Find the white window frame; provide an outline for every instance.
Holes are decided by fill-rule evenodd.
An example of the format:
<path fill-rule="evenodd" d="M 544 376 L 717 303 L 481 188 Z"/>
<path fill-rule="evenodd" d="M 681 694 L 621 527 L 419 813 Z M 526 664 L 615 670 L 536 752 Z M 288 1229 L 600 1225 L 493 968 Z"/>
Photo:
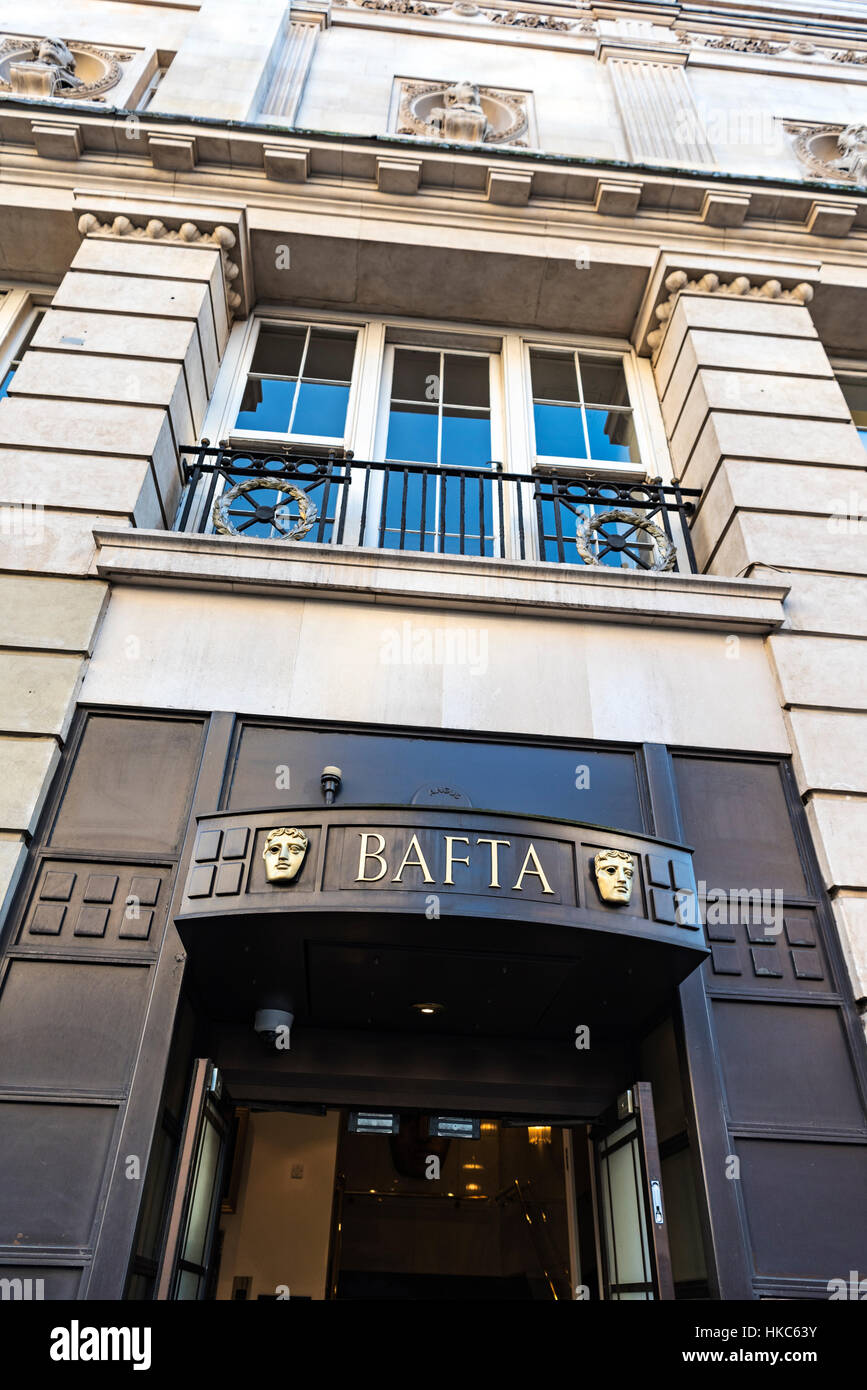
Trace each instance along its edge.
<path fill-rule="evenodd" d="M 43 290 L 38 298 L 29 290 L 0 285 L 0 368 L 0 385 L 4 379 L 10 367 L 17 357 L 33 325 L 36 315 L 48 307 L 50 300 Z"/>
<path fill-rule="evenodd" d="M 447 321 L 295 309 L 265 303 L 247 320 L 234 326 L 203 427 L 203 436 L 234 447 L 265 451 L 288 444 L 313 453 L 350 451 L 357 460 L 385 461 L 394 348 L 404 346 L 488 356 L 491 364 L 491 459 L 502 463 L 503 473 L 559 472 L 564 475 L 605 477 L 614 482 L 641 482 L 658 477 L 670 485 L 673 471 L 650 363 L 637 357 L 630 342 L 557 332 L 527 333 L 504 325 L 460 324 Z M 358 332 L 343 438 L 292 436 L 234 428 L 261 325 L 312 325 Z M 607 357 L 622 364 L 640 458 L 638 462 L 624 464 L 584 459 L 536 459 L 530 348 Z M 527 482 L 523 499 L 526 559 L 538 558 L 532 514 L 532 485 Z M 508 553 L 518 554 L 516 506 L 510 506 L 504 523 Z M 355 503 L 350 499 L 346 532 L 350 535 Z M 480 339 L 497 340 L 499 347 L 479 347 Z M 515 487 L 506 487 L 504 496 L 511 497 Z M 422 340 L 427 332 L 432 336 L 429 345 Z"/>
<path fill-rule="evenodd" d="M 227 428 L 219 434 L 233 446 L 266 449 L 273 444 L 298 446 L 316 451 L 343 451 L 348 448 L 355 415 L 365 324 L 335 319 L 324 319 L 298 314 L 277 316 L 262 313 L 247 320 L 247 332 L 239 353 L 227 399 L 223 408 Z M 263 327 L 320 327 L 355 333 L 356 337 L 343 435 L 323 436 L 236 428 L 234 424 L 240 409 L 260 332 Z"/>
<path fill-rule="evenodd" d="M 646 438 L 645 422 L 638 409 L 639 389 L 634 373 L 631 352 L 594 344 L 557 341 L 547 338 L 528 337 L 523 340 L 525 368 L 525 399 L 529 434 L 530 470 L 549 473 L 557 472 L 578 477 L 587 476 L 605 476 L 614 481 L 644 481 L 649 475 L 647 460 L 655 454 Z M 571 355 L 576 366 L 576 385 L 580 359 L 589 357 L 607 358 L 623 367 L 629 410 L 635 431 L 639 460 L 624 462 L 597 460 L 590 457 L 590 444 L 586 424 L 582 385 L 580 406 L 581 424 L 588 453 L 585 457 L 538 455 L 535 445 L 535 422 L 531 362 L 531 354 L 534 350 L 560 353 L 564 356 Z"/>
<path fill-rule="evenodd" d="M 831 359 L 831 365 L 835 375 L 835 379 L 842 390 L 844 380 L 863 386 L 867 389 L 867 370 L 862 362 L 856 362 L 845 359 Z M 867 427 L 857 424 L 854 419 L 848 401 L 845 402 L 850 412 L 850 417 L 854 426 L 858 432 L 863 444 L 867 447 L 867 440 L 862 433 Z"/>

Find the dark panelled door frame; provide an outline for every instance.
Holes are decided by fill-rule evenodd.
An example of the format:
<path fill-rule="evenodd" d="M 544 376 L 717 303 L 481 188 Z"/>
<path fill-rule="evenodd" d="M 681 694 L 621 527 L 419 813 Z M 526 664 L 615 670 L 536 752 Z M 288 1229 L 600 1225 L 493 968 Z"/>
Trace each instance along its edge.
<path fill-rule="evenodd" d="M 218 711 L 208 721 L 204 750 L 195 788 L 165 933 L 117 1151 L 119 1155 L 134 1154 L 141 1156 L 141 1173 L 146 1174 L 160 1114 L 160 1106 L 184 972 L 186 956 L 173 923 L 192 855 L 196 829 L 196 817 L 219 803 L 235 715 Z M 92 1262 L 90 1280 L 80 1296 L 92 1300 L 121 1299 L 131 1259 L 144 1183 L 126 1180 L 122 1162 L 116 1161 Z"/>
<path fill-rule="evenodd" d="M 702 969 L 697 969 L 678 987 L 679 1015 L 674 1020 L 682 1071 L 682 1083 L 691 1143 L 690 1147 L 704 1239 L 711 1297 L 723 1300 L 750 1300 L 754 1298 L 748 1240 L 736 1184 L 725 1176 L 730 1144 L 721 1083 L 721 1061 L 711 1018 Z M 655 835 L 685 843 L 669 749 L 663 744 L 645 744 L 644 751 Z"/>

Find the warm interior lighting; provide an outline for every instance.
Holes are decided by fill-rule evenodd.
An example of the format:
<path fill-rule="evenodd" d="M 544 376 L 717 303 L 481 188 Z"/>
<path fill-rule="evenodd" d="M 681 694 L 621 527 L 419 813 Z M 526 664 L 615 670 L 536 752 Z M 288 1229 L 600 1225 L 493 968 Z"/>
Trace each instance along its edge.
<path fill-rule="evenodd" d="M 443 1011 L 444 1006 L 442 1004 L 433 1002 L 413 1004 L 413 1008 L 425 1015 L 432 1015 Z"/>
<path fill-rule="evenodd" d="M 528 1126 L 528 1136 L 530 1144 L 539 1145 L 547 1144 L 551 1142 L 551 1126 Z"/>
<path fill-rule="evenodd" d="M 495 1121 L 489 1121 L 481 1121 L 480 1128 L 480 1132 L 483 1134 L 487 1134 L 496 1133 L 497 1129 L 497 1125 Z"/>

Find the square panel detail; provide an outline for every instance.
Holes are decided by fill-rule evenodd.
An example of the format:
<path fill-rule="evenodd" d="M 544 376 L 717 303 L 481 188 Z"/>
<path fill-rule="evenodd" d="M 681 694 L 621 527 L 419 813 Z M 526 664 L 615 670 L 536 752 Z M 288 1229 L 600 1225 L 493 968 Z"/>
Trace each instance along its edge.
<path fill-rule="evenodd" d="M 691 864 L 678 859 L 671 859 L 670 864 L 671 881 L 674 887 L 678 889 L 692 891 L 693 887 L 691 869 Z"/>
<path fill-rule="evenodd" d="M 208 831 L 202 833 L 198 839 L 195 852 L 195 859 L 198 863 L 216 860 L 219 856 L 220 846 L 222 838 L 222 831 Z"/>
<path fill-rule="evenodd" d="M 770 918 L 764 921 L 760 919 L 747 923 L 747 936 L 749 941 L 758 944 L 767 944 L 772 943 L 779 938 L 781 927 L 779 921 Z"/>
<path fill-rule="evenodd" d="M 188 897 L 193 898 L 210 897 L 212 890 L 215 872 L 215 864 L 195 866 L 190 875 L 187 891 Z"/>
<path fill-rule="evenodd" d="M 813 980 L 824 980 L 824 973 L 821 959 L 818 951 L 806 949 L 792 949 L 790 953 L 795 974 L 798 979 Z"/>
<path fill-rule="evenodd" d="M 721 975 L 741 975 L 742 971 L 736 946 L 718 945 L 711 945 L 711 962 L 714 973 Z"/>
<path fill-rule="evenodd" d="M 149 937 L 154 915 L 153 910 L 140 910 L 137 917 L 128 918 L 124 913 L 118 933 L 119 938 L 145 940 Z"/>
<path fill-rule="evenodd" d="M 240 863 L 223 863 L 219 868 L 216 879 L 215 892 L 219 896 L 237 895 L 240 890 L 244 865 Z"/>
<path fill-rule="evenodd" d="M 675 890 L 674 895 L 675 910 L 677 925 L 687 929 L 698 930 L 701 925 L 697 899 L 694 893 L 690 890 Z"/>
<path fill-rule="evenodd" d="M 161 884 L 161 879 L 157 877 L 145 876 L 136 876 L 131 879 L 128 897 L 137 899 L 140 905 L 150 907 L 156 904 Z"/>
<path fill-rule="evenodd" d="M 87 903 L 112 903 L 117 887 L 118 879 L 117 875 L 89 875 L 83 896 L 83 901 Z"/>
<path fill-rule="evenodd" d="M 222 856 L 224 860 L 243 858 L 246 854 L 249 832 L 247 826 L 229 828 L 225 833 Z"/>
<path fill-rule="evenodd" d="M 48 870 L 45 875 L 39 896 L 41 900 L 48 900 L 69 902 L 76 880 L 76 874 L 54 870 Z"/>
<path fill-rule="evenodd" d="M 676 921 L 675 895 L 670 891 L 663 890 L 658 888 L 650 888 L 654 920 L 662 923 L 674 925 Z"/>
<path fill-rule="evenodd" d="M 86 905 L 81 908 L 74 930 L 75 936 L 101 937 L 105 935 L 109 916 L 109 910 L 107 906 Z"/>
<path fill-rule="evenodd" d="M 787 915 L 784 920 L 786 939 L 791 946 L 815 946 L 816 942 L 815 928 L 811 919 L 807 917 L 791 917 Z"/>
<path fill-rule="evenodd" d="M 720 922 L 706 920 L 705 927 L 708 940 L 712 942 L 716 941 L 721 942 L 734 942 L 738 939 L 733 925 L 726 921 Z"/>
<path fill-rule="evenodd" d="M 783 978 L 783 971 L 779 954 L 776 947 L 769 947 L 765 948 L 751 948 L 750 954 L 752 958 L 754 975 L 760 978 Z"/>
<path fill-rule="evenodd" d="M 648 853 L 646 857 L 647 864 L 648 882 L 652 885 L 668 889 L 671 885 L 671 862 L 668 858 Z"/>
<path fill-rule="evenodd" d="M 29 934 L 48 935 L 60 935 L 67 907 L 59 904 L 47 904 L 39 903 L 36 907 L 29 926 Z"/>

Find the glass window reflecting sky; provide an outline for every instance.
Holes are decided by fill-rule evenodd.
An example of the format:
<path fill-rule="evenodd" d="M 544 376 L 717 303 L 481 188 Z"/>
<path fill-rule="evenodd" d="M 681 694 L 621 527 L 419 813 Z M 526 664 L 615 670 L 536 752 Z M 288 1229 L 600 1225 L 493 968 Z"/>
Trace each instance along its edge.
<path fill-rule="evenodd" d="M 331 439 L 343 439 L 357 337 L 356 331 L 333 329 L 327 326 L 263 325 L 258 337 L 235 427 L 242 430 Z"/>
<path fill-rule="evenodd" d="M 598 461 L 606 463 L 638 462 L 640 457 L 626 385 L 622 361 L 569 351 L 534 349 L 530 353 L 536 457 Z"/>

